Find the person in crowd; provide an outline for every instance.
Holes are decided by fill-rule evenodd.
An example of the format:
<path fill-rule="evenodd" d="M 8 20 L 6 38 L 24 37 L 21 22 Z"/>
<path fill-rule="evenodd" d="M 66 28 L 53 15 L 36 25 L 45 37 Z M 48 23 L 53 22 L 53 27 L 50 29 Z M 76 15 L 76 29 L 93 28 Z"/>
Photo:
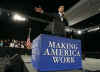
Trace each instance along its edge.
<path fill-rule="evenodd" d="M 9 47 L 11 41 L 8 37 L 7 42 L 7 47 Z"/>
<path fill-rule="evenodd" d="M 18 40 L 14 40 L 14 47 L 16 48 L 20 48 L 19 42 L 20 43 Z"/>
<path fill-rule="evenodd" d="M 15 46 L 15 41 L 13 39 L 10 43 L 9 47 L 14 48 Z"/>
<path fill-rule="evenodd" d="M 24 41 L 20 41 L 20 46 L 21 48 L 25 48 L 24 43 Z"/>
<path fill-rule="evenodd" d="M 4 40 L 4 47 L 9 47 L 8 40 Z"/>
<path fill-rule="evenodd" d="M 2 49 L 4 42 L 3 44 L 3 40 L 0 40 L 0 46 Z"/>

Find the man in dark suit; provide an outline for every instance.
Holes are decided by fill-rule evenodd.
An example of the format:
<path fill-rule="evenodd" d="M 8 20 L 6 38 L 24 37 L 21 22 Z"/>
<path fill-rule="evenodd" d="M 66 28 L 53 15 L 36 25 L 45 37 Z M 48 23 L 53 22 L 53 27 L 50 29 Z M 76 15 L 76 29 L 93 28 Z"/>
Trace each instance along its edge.
<path fill-rule="evenodd" d="M 38 6 L 34 6 L 32 14 L 33 20 L 30 20 L 31 24 L 30 25 L 32 26 L 30 26 L 32 30 L 31 31 L 31 40 L 32 40 L 39 35 L 43 33 L 45 33 L 44 30 L 44 29 L 49 23 L 49 18 L 48 13 L 45 12 L 41 5 L 36 5 Z"/>
<path fill-rule="evenodd" d="M 50 23 L 52 24 L 48 24 L 50 25 L 46 28 L 50 33 L 51 31 L 51 34 L 58 36 L 64 36 L 65 38 L 66 34 L 64 30 L 66 25 L 67 27 L 68 25 L 68 23 L 66 19 L 65 21 L 64 14 L 64 5 L 60 5 L 58 8 L 58 12 L 54 17 L 52 22 Z"/>

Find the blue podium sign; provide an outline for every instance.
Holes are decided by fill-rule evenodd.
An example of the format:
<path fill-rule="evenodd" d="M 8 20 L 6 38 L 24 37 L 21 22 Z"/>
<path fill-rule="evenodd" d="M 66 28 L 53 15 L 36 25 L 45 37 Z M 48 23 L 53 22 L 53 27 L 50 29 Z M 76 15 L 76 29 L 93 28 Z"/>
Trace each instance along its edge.
<path fill-rule="evenodd" d="M 35 68 L 40 71 L 48 71 L 63 70 L 67 70 L 80 69 L 82 68 L 82 64 L 81 53 L 81 42 L 80 40 L 70 39 L 62 37 L 53 36 L 44 34 L 39 35 L 36 39 L 33 40 L 32 45 L 32 63 Z"/>

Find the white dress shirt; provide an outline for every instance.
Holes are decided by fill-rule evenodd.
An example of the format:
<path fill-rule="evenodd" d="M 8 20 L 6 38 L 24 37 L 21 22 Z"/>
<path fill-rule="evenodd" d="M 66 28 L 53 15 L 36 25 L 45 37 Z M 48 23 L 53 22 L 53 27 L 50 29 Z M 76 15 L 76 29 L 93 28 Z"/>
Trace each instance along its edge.
<path fill-rule="evenodd" d="M 60 18 L 63 23 L 64 18 L 63 20 L 63 16 L 64 12 L 63 14 L 59 12 Z"/>

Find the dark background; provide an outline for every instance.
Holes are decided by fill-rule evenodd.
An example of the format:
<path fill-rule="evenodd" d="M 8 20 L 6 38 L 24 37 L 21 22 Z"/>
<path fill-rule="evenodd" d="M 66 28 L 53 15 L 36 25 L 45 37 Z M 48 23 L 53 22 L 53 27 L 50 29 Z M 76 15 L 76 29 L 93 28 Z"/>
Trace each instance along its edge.
<path fill-rule="evenodd" d="M 81 0 L 0 0 L 0 8 L 9 9 L 7 10 L 15 11 L 32 16 L 32 13 L 35 6 L 41 5 L 45 12 L 52 13 L 58 12 L 57 11 L 57 6 L 60 4 L 64 4 L 65 6 L 65 11 L 67 11 L 69 9 L 75 4 Z M 17 23 L 12 21 L 10 15 L 9 17 L 7 12 L 2 12 L 4 13 L 0 14 L 0 39 L 6 39 L 11 38 L 9 39 L 14 38 L 20 40 L 26 40 L 26 39 L 28 32 L 28 25 L 30 22 L 21 23 Z M 95 32 L 87 33 L 81 36 L 82 37 L 77 36 L 75 36 L 80 38 L 78 39 L 81 39 L 84 46 L 84 49 L 87 51 L 91 51 L 96 52 L 100 51 L 100 32 L 98 31 Z M 100 24 L 100 14 L 98 14 L 96 15 L 91 17 L 72 26 L 72 27 L 76 28 L 80 28 L 82 29 L 93 26 L 98 25 Z M 38 34 L 42 31 L 39 31 L 40 26 L 39 25 L 35 25 L 33 20 L 32 22 L 32 32 L 33 38 L 34 40 L 34 36 L 37 30 L 38 30 Z"/>
<path fill-rule="evenodd" d="M 46 12 L 51 13 L 55 13 L 57 11 L 57 7 L 60 3 L 61 4 L 65 5 L 65 10 L 69 9 L 70 7 L 79 1 L 80 0 L 68 0 L 70 1 L 64 0 L 0 0 L 0 8 L 7 9 L 7 10 L 11 10 L 13 13 L 13 11 L 17 12 L 31 16 L 33 16 L 32 13 L 34 11 L 34 7 L 40 5 L 41 5 L 41 6 L 44 10 Z M 0 16 L 0 38 L 13 38 L 21 40 L 21 39 L 24 40 L 25 40 L 28 32 L 27 33 L 28 29 L 27 27 L 28 25 L 26 24 L 30 23 L 30 21 L 28 22 L 22 23 L 18 23 L 14 22 L 11 20 L 11 16 L 10 15 L 9 17 L 7 12 L 3 12 Z M 36 34 L 37 29 L 39 34 L 39 28 L 40 28 L 39 26 L 41 25 L 35 25 L 35 23 L 36 22 L 32 21 L 32 28 L 33 36 L 35 31 Z M 34 39 L 34 36 L 33 37 Z"/>

